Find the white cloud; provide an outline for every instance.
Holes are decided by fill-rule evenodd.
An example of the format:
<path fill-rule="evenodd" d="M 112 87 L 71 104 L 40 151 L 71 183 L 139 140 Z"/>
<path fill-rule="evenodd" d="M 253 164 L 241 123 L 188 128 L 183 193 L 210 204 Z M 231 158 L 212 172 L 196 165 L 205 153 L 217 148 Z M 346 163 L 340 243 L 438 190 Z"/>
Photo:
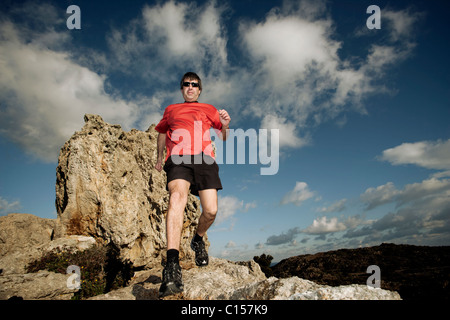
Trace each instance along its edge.
<path fill-rule="evenodd" d="M 296 127 L 295 123 L 290 122 L 285 118 L 274 115 L 266 115 L 262 120 L 261 124 L 261 128 L 269 130 L 274 129 L 279 129 L 279 144 L 278 148 L 289 147 L 297 148 L 303 146 L 307 143 L 307 138 L 302 139 L 302 138 L 297 137 L 296 131 Z"/>
<path fill-rule="evenodd" d="M 51 29 L 45 30 L 30 41 L 28 32 L 35 35 L 37 31 L 32 31 L 28 27 L 15 25 L 8 20 L 3 20 L 0 24 L 0 49 L 1 63 L 0 84 L 0 94 L 3 104 L 0 110 L 0 133 L 6 136 L 30 153 L 43 160 L 51 162 L 57 161 L 59 150 L 63 144 L 74 132 L 82 127 L 84 113 L 91 113 L 100 114 L 108 121 L 130 127 L 137 115 L 137 106 L 105 93 L 105 77 L 98 74 L 72 61 L 69 54 L 61 50 L 51 49 L 52 45 L 60 47 L 59 41 L 67 38 Z"/>
<path fill-rule="evenodd" d="M 326 234 L 341 232 L 347 230 L 347 234 L 356 235 L 355 229 L 360 226 L 371 225 L 374 221 L 368 220 L 358 214 L 354 216 L 344 217 L 333 217 L 329 218 L 324 216 L 314 219 L 311 225 L 304 229 L 301 229 L 297 227 L 289 229 L 288 231 L 278 235 L 273 235 L 268 237 L 266 243 L 268 245 L 276 245 L 289 244 L 294 246 L 298 244 L 295 238 L 300 233 L 312 235 L 319 235 L 321 239 L 325 239 Z M 305 243 L 310 239 L 308 238 L 304 238 L 299 242 Z"/>
<path fill-rule="evenodd" d="M 450 186 L 449 171 L 450 147 L 450 140 L 433 142 L 425 141 L 414 143 L 404 143 L 399 146 L 385 150 L 380 158 L 394 165 L 411 164 L 430 169 L 447 170 L 432 174 L 429 178 L 422 181 L 405 185 L 402 189 L 396 188 L 392 182 L 373 188 L 369 188 L 359 197 L 366 206 L 366 210 L 371 210 L 384 204 L 394 204 L 394 211 L 388 213 L 368 226 L 347 233 L 346 237 L 351 238 L 365 236 L 365 242 L 370 243 L 395 240 L 401 242 L 407 243 L 411 241 L 432 245 L 450 241 Z"/>
<path fill-rule="evenodd" d="M 264 248 L 265 247 L 263 243 L 259 242 L 255 245 L 255 249 L 258 249 L 259 250 Z"/>
<path fill-rule="evenodd" d="M 387 203 L 391 203 L 399 193 L 392 182 L 389 182 L 384 185 L 379 186 L 375 188 L 372 187 L 367 189 L 364 194 L 360 196 L 361 201 L 366 204 L 366 210 L 370 210 Z"/>
<path fill-rule="evenodd" d="M 152 6 L 145 5 L 142 11 L 142 15 L 133 20 L 126 28 L 116 29 L 108 36 L 108 42 L 111 49 L 112 59 L 118 62 L 114 68 L 124 74 L 130 73 L 141 78 L 150 84 L 157 78 L 161 84 L 176 84 L 184 73 L 192 70 L 201 76 L 207 90 L 201 95 L 202 99 L 206 96 L 212 98 L 223 95 L 227 87 L 222 85 L 230 79 L 224 79 L 223 73 L 227 67 L 227 53 L 226 48 L 227 40 L 222 22 L 225 6 L 217 5 L 215 1 L 210 1 L 200 6 L 193 2 L 189 3 L 182 3 L 174 1 L 169 1 Z M 179 91 L 172 87 L 165 93 L 168 97 L 179 100 Z"/>
<path fill-rule="evenodd" d="M 292 203 L 298 206 L 302 205 L 303 202 L 311 198 L 315 195 L 315 193 L 309 190 L 307 183 L 303 182 L 296 182 L 294 189 L 289 192 L 285 195 L 281 201 L 282 205 L 290 203 Z"/>
<path fill-rule="evenodd" d="M 442 192 L 446 192 L 450 190 L 450 179 L 439 179 L 435 177 L 430 178 L 418 183 L 407 184 L 401 191 L 397 189 L 392 182 L 389 182 L 384 185 L 379 186 L 375 188 L 368 188 L 360 197 L 361 201 L 366 204 L 366 210 L 371 210 L 384 204 L 395 203 L 397 207 L 399 207 L 405 204 L 409 204 L 417 202 L 427 198 L 439 196 Z"/>
<path fill-rule="evenodd" d="M 253 209 L 257 207 L 257 205 L 256 201 L 252 201 L 254 202 L 246 203 L 243 209 L 242 210 L 243 212 L 247 212 L 251 209 Z"/>
<path fill-rule="evenodd" d="M 225 246 L 225 248 L 234 248 L 236 247 L 236 243 L 235 242 L 230 240 Z"/>
<path fill-rule="evenodd" d="M 397 198 L 398 206 L 400 206 L 407 203 L 411 203 L 416 201 L 430 197 L 434 197 L 446 192 L 450 190 L 450 179 L 438 179 L 433 177 L 425 180 L 419 183 L 414 183 L 406 185 L 404 189 L 400 192 Z"/>
<path fill-rule="evenodd" d="M 218 213 L 215 221 L 215 225 L 219 225 L 223 222 L 229 219 L 234 216 L 237 212 L 239 210 L 243 207 L 243 200 L 239 200 L 239 199 L 233 196 L 219 196 L 218 201 Z"/>
<path fill-rule="evenodd" d="M 395 11 L 388 8 L 383 10 L 382 17 L 384 23 L 387 23 L 390 28 L 391 33 L 390 35 L 392 41 L 401 41 L 410 40 L 414 33 L 415 32 L 411 32 L 416 29 L 416 24 L 423 18 L 424 14 L 412 11 L 410 7 L 403 10 Z"/>
<path fill-rule="evenodd" d="M 18 211 L 21 207 L 21 206 L 19 201 L 15 201 L 11 202 L 1 197 L 0 198 L 0 216 L 9 214 L 10 213 L 17 213 L 17 209 Z"/>
<path fill-rule="evenodd" d="M 170 1 L 162 5 L 151 7 L 146 6 L 143 11 L 143 16 L 147 33 L 150 41 L 149 45 L 153 45 L 158 44 L 159 56 L 171 59 L 171 57 L 184 59 L 188 58 L 194 60 L 203 58 L 210 54 L 214 61 L 220 64 L 225 61 L 227 56 L 225 48 L 226 42 L 222 35 L 220 20 L 221 9 L 215 6 L 215 2 L 211 2 L 200 9 L 194 3 L 188 4 Z"/>
<path fill-rule="evenodd" d="M 404 143 L 396 147 L 384 150 L 380 159 L 389 162 L 394 165 L 412 164 L 430 169 L 450 169 L 450 139 L 446 141 L 424 141 L 412 143 Z"/>
<path fill-rule="evenodd" d="M 409 56 L 414 44 L 412 37 L 395 37 L 395 40 L 381 44 L 374 43 L 369 49 L 368 56 L 360 58 L 361 64 L 355 64 L 341 58 L 338 53 L 343 43 L 335 40 L 334 22 L 326 12 L 326 3 L 322 1 L 313 3 L 309 1 L 285 1 L 281 9 L 271 11 L 264 21 L 242 23 L 240 28 L 244 46 L 247 50 L 252 64 L 250 72 L 258 80 L 252 88 L 253 96 L 249 105 L 243 112 L 261 118 L 265 123 L 267 115 L 274 115 L 279 119 L 290 119 L 287 123 L 278 123 L 286 132 L 286 146 L 299 148 L 304 145 L 299 137 L 299 129 L 304 132 L 311 126 L 336 117 L 351 109 L 366 113 L 362 102 L 368 95 L 390 90 L 377 80 L 383 77 L 390 66 Z M 404 22 L 390 23 L 384 29 L 401 36 L 418 18 L 410 9 L 398 12 L 390 10 L 388 19 L 394 20 L 397 16 Z"/>
<path fill-rule="evenodd" d="M 333 217 L 328 220 L 326 216 L 325 216 L 318 218 L 313 221 L 312 225 L 303 230 L 302 229 L 302 233 L 311 234 L 323 234 L 337 232 L 346 230 L 347 228 L 344 223 L 340 222 L 339 222 L 337 217 Z"/>
<path fill-rule="evenodd" d="M 418 183 L 407 184 L 403 189 L 396 189 L 391 182 L 376 188 L 371 188 L 361 196 L 361 200 L 366 203 L 368 209 L 372 209 L 380 205 L 388 203 L 395 204 L 395 211 L 388 213 L 368 226 L 356 232 L 352 232 L 348 233 L 347 237 L 365 236 L 367 241 L 377 241 L 375 242 L 396 240 L 406 242 L 413 240 L 417 243 L 419 240 L 432 245 L 435 238 L 439 242 L 446 241 L 450 241 L 450 179 L 440 179 L 434 175 L 433 176 Z"/>
<path fill-rule="evenodd" d="M 328 20 L 312 22 L 294 15 L 284 16 L 273 14 L 268 16 L 265 22 L 252 25 L 250 25 L 244 35 L 245 42 L 251 55 L 257 60 L 270 75 L 276 77 L 269 80 L 278 87 L 288 84 L 292 81 L 297 79 L 299 75 L 306 75 L 307 69 L 314 61 L 318 64 L 324 64 L 324 67 L 335 61 L 335 54 L 340 45 L 327 37 L 331 22 Z"/>
<path fill-rule="evenodd" d="M 246 212 L 253 208 L 256 208 L 256 202 L 243 203 L 245 202 L 234 196 L 218 196 L 218 211 L 215 223 L 216 226 L 224 222 L 233 218 L 238 211 Z"/>
<path fill-rule="evenodd" d="M 273 235 L 267 238 L 266 243 L 266 245 L 279 245 L 293 242 L 295 237 L 300 231 L 298 228 L 291 228 L 293 229 L 289 229 L 286 233 L 283 233 L 279 235 Z"/>
<path fill-rule="evenodd" d="M 345 205 L 347 201 L 347 199 L 342 199 L 332 204 L 332 206 L 319 208 L 315 211 L 325 213 L 336 212 L 340 212 L 344 210 L 345 210 L 346 206 Z"/>

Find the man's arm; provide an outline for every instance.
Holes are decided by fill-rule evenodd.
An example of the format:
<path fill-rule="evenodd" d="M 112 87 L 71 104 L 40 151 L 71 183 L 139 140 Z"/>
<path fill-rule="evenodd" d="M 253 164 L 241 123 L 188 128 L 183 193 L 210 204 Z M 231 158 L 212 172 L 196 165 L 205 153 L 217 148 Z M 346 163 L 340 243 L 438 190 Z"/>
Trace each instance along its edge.
<path fill-rule="evenodd" d="M 231 119 L 227 111 L 223 109 L 219 111 L 220 120 L 222 124 L 222 129 L 220 135 L 219 133 L 219 138 L 224 141 L 227 140 L 229 133 L 229 124 L 231 120 Z"/>
<path fill-rule="evenodd" d="M 157 151 L 158 153 L 157 158 L 157 162 L 155 166 L 155 168 L 159 171 L 161 171 L 163 167 L 162 168 L 162 164 L 164 153 L 166 137 L 166 133 L 160 133 L 158 134 L 157 143 Z"/>

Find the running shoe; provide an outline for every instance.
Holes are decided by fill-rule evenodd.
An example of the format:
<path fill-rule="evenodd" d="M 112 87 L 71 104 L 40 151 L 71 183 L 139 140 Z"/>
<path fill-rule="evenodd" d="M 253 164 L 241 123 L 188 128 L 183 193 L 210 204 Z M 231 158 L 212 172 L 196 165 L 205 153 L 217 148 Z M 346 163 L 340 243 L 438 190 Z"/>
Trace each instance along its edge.
<path fill-rule="evenodd" d="M 196 265 L 201 267 L 203 266 L 207 266 L 209 262 L 209 259 L 208 254 L 206 250 L 204 241 L 194 241 L 194 239 L 192 239 L 191 244 L 191 248 L 195 253 L 195 261 Z"/>
<path fill-rule="evenodd" d="M 167 263 L 163 271 L 163 280 L 159 290 L 159 296 L 160 298 L 182 292 L 183 290 L 183 286 L 181 268 L 179 264 L 175 262 L 167 262 Z"/>

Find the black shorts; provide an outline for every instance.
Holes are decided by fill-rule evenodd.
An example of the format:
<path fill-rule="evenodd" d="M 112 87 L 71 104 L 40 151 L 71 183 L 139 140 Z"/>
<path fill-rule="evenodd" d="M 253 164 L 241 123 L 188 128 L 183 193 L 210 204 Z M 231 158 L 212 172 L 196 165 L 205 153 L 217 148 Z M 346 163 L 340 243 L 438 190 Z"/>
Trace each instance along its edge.
<path fill-rule="evenodd" d="M 184 179 L 190 183 L 190 192 L 194 195 L 198 196 L 199 195 L 198 191 L 202 190 L 211 189 L 221 190 L 222 186 L 219 174 L 219 167 L 212 157 L 202 154 L 197 155 L 185 156 L 184 157 L 180 164 L 180 158 L 175 159 L 175 162 L 170 156 L 167 160 L 164 166 L 164 170 L 167 176 L 167 182 L 166 187 L 168 191 L 168 183 L 173 180 L 178 179 Z"/>

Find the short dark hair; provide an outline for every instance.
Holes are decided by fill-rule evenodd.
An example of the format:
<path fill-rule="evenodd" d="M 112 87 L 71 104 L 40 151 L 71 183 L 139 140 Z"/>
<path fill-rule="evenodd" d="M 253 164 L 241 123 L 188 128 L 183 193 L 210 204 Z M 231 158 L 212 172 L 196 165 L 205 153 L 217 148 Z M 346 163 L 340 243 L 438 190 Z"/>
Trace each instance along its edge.
<path fill-rule="evenodd" d="M 185 82 L 185 80 L 197 80 L 199 84 L 199 88 L 201 92 L 202 90 L 202 83 L 200 78 L 196 73 L 192 72 L 188 72 L 184 74 L 180 82 L 180 89 L 184 88 L 183 87 L 183 82 Z"/>

